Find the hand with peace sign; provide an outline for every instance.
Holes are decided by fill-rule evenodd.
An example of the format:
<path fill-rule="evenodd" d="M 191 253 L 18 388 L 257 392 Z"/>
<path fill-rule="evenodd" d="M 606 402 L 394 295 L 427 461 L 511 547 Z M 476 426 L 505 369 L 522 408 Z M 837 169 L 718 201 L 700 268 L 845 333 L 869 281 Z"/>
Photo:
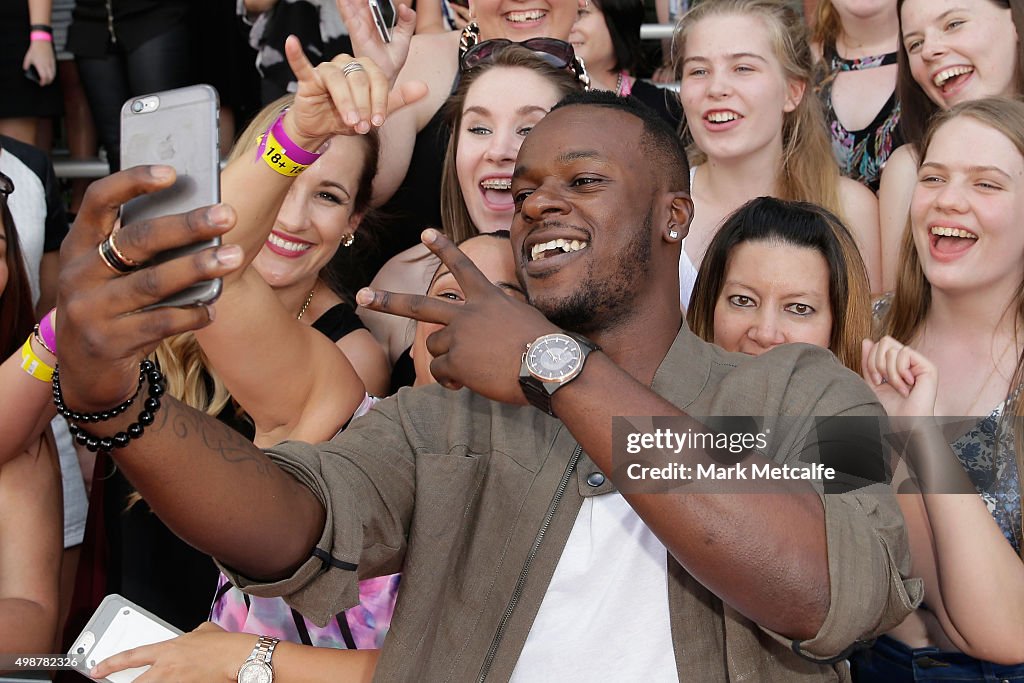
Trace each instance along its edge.
<path fill-rule="evenodd" d="M 446 326 L 427 338 L 427 349 L 433 357 L 429 370 L 440 384 L 451 389 L 466 387 L 490 399 L 511 404 L 527 404 L 518 381 L 522 358 L 526 345 L 542 335 L 562 331 L 532 306 L 507 295 L 489 280 L 453 242 L 435 230 L 430 229 L 423 232 L 422 241 L 454 275 L 465 295 L 465 302 L 461 305 L 425 296 L 364 289 L 357 294 L 357 302 L 368 309 Z"/>
<path fill-rule="evenodd" d="M 338 134 L 366 134 L 372 127 L 380 127 L 388 114 L 420 99 L 426 94 L 426 86 L 419 82 L 409 82 L 392 91 L 393 80 L 369 57 L 354 58 L 343 54 L 314 67 L 303 53 L 300 42 L 295 36 L 290 36 L 285 43 L 286 56 L 298 82 L 295 100 L 284 122 L 286 130 L 295 142 L 309 151 L 314 151 L 330 136 Z"/>

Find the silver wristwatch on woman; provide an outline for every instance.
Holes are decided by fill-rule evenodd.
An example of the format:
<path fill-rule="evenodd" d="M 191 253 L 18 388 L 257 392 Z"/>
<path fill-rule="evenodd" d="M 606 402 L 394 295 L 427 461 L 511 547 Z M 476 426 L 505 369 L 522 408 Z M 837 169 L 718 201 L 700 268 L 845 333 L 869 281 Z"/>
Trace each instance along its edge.
<path fill-rule="evenodd" d="M 274 679 L 272 664 L 272 656 L 279 639 L 266 636 L 260 636 L 252 652 L 240 668 L 237 677 L 238 683 L 272 683 Z"/>

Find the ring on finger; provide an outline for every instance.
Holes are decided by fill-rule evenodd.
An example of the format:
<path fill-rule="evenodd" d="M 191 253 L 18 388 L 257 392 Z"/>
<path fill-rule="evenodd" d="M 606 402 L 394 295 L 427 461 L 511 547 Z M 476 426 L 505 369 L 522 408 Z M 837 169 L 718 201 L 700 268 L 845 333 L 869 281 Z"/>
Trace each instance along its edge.
<path fill-rule="evenodd" d="M 359 62 L 354 60 L 347 63 L 343 66 L 341 70 L 344 76 L 348 76 L 353 73 L 361 71 L 365 71 L 365 67 Z"/>
<path fill-rule="evenodd" d="M 113 239 L 114 232 L 98 245 L 98 252 L 103 263 L 113 272 L 117 275 L 122 275 L 130 273 L 138 268 L 138 264 L 134 261 L 123 256 L 114 243 Z"/>

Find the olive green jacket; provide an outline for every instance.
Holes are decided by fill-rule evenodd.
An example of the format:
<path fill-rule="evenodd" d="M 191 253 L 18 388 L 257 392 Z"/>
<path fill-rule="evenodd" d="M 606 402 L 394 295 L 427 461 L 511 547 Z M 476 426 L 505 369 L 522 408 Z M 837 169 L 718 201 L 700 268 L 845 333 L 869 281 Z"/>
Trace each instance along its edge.
<path fill-rule="evenodd" d="M 316 446 L 288 441 L 269 452 L 276 462 L 312 490 L 326 507 L 326 524 L 314 555 L 287 580 L 261 585 L 234 574 L 236 585 L 257 596 L 283 596 L 305 615 L 321 624 L 358 601 L 357 580 L 402 571 L 400 595 L 377 671 L 378 681 L 503 681 L 509 679 L 584 498 L 615 490 L 584 453 L 572 467 L 577 442 L 561 422 L 534 409 L 496 404 L 466 390 L 455 392 L 436 387 L 406 390 L 383 402 L 330 442 Z M 908 579 L 909 555 L 902 517 L 889 490 L 823 495 L 832 600 L 825 623 L 814 639 L 796 644 L 753 623 L 710 593 L 669 556 L 669 600 L 675 657 L 681 681 L 830 681 L 850 679 L 845 662 L 819 663 L 898 624 L 921 599 L 920 580 Z M 867 386 L 825 351 L 805 345 L 786 345 L 756 359 L 724 352 L 699 340 L 684 326 L 656 374 L 652 389 L 691 415 L 787 416 L 788 428 L 776 428 L 765 455 L 778 462 L 795 462 L 814 434 L 813 416 L 842 415 L 885 416 Z M 615 657 L 614 634 L 608 634 L 608 656 Z"/>

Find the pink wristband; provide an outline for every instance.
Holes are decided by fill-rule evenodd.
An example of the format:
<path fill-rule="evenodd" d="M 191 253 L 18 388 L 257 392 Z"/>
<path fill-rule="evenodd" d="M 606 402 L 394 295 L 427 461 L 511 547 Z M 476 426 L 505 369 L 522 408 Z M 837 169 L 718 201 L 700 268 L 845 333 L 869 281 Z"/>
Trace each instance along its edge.
<path fill-rule="evenodd" d="M 57 348 L 55 331 L 52 324 L 52 319 L 55 309 L 52 309 L 45 314 L 39 322 L 39 333 L 40 337 L 47 349 L 55 356 L 57 355 Z"/>
<path fill-rule="evenodd" d="M 308 166 L 314 163 L 321 155 L 318 153 L 308 151 L 302 148 L 291 140 L 286 133 L 283 125 L 283 121 L 287 110 L 284 110 L 279 116 L 271 127 L 270 131 L 279 144 L 283 147 L 282 153 L 293 161 L 304 166 Z"/>
<path fill-rule="evenodd" d="M 30 41 L 40 41 L 53 42 L 53 38 L 51 34 L 45 31 L 39 30 L 35 30 L 30 32 Z"/>

